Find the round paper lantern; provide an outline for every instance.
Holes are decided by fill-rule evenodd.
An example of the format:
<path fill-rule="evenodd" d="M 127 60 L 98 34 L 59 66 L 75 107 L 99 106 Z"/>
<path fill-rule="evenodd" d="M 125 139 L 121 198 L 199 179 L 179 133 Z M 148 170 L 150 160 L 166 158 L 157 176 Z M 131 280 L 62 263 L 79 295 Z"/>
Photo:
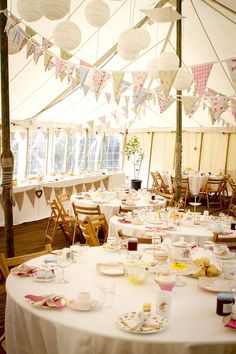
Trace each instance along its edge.
<path fill-rule="evenodd" d="M 177 73 L 176 77 L 174 81 L 173 86 L 176 90 L 178 90 L 182 91 L 188 89 L 191 85 L 193 81 L 191 76 L 187 69 L 183 68 L 179 68 L 179 69 Z"/>
<path fill-rule="evenodd" d="M 17 36 L 17 32 L 14 28 L 10 30 L 8 34 L 8 54 L 15 54 L 19 52 L 20 51 L 19 46 L 19 44 L 15 41 L 14 41 L 16 34 Z"/>
<path fill-rule="evenodd" d="M 173 52 L 167 52 L 169 51 L 165 52 L 164 52 L 159 56 L 158 61 L 159 71 L 177 70 L 179 65 L 179 59 L 177 55 Z"/>
<path fill-rule="evenodd" d="M 17 3 L 17 9 L 20 16 L 25 20 L 29 22 L 35 21 L 39 20 L 42 16 L 42 15 L 40 7 L 40 0 L 18 0 Z"/>
<path fill-rule="evenodd" d="M 153 59 L 147 64 L 147 69 L 149 76 L 153 79 L 158 79 L 159 77 L 159 65 L 158 67 L 159 62 L 157 58 Z"/>
<path fill-rule="evenodd" d="M 85 15 L 87 22 L 91 25 L 95 27 L 100 27 L 104 25 L 109 19 L 110 15 L 110 9 L 106 3 L 104 1 L 100 0 L 92 0 L 87 6 L 85 9 Z"/>
<path fill-rule="evenodd" d="M 136 30 L 137 32 L 139 37 L 140 49 L 144 49 L 148 47 L 149 46 L 151 41 L 151 37 L 148 31 L 144 29 L 141 28 Z"/>
<path fill-rule="evenodd" d="M 51 20 L 57 20 L 62 18 L 67 14 L 69 13 L 70 7 L 70 0 L 40 0 L 41 7 L 41 11 L 43 15 L 47 18 Z"/>
<path fill-rule="evenodd" d="M 81 32 L 78 26 L 74 23 L 70 21 L 65 21 L 60 23 L 55 27 L 55 28 L 53 32 L 54 43 L 59 47 L 65 50 L 72 50 L 76 48 L 80 43 L 81 39 Z"/>
<path fill-rule="evenodd" d="M 139 54 L 139 51 L 133 50 L 131 49 L 133 48 L 127 48 L 127 47 L 123 45 L 118 43 L 117 50 L 118 53 L 121 58 L 127 61 L 131 61 L 137 58 Z"/>

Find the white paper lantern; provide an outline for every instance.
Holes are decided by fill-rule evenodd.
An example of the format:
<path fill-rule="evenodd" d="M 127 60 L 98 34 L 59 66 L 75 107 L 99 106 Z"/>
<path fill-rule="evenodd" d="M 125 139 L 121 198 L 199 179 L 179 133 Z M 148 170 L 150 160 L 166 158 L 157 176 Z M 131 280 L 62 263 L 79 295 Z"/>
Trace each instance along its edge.
<path fill-rule="evenodd" d="M 78 26 L 74 23 L 70 21 L 65 21 L 60 23 L 54 28 L 53 35 L 54 42 L 57 46 L 65 50 L 72 50 L 76 48 L 80 43 L 81 39 L 81 32 Z"/>
<path fill-rule="evenodd" d="M 149 76 L 153 79 L 158 79 L 159 77 L 159 65 L 158 67 L 159 62 L 157 58 L 153 59 L 147 64 L 147 69 Z"/>
<path fill-rule="evenodd" d="M 19 52 L 20 51 L 19 46 L 19 42 L 18 44 L 16 40 L 15 40 L 17 35 L 18 35 L 17 31 L 13 28 L 9 31 L 8 36 L 8 54 L 15 54 Z"/>
<path fill-rule="evenodd" d="M 135 29 L 127 29 L 120 34 L 118 41 L 118 54 L 125 60 L 129 60 L 127 61 L 133 60 L 138 56 L 141 49 L 142 49 L 140 45 L 140 38 L 139 33 L 140 32 Z"/>
<path fill-rule="evenodd" d="M 40 0 L 41 7 L 41 11 L 43 15 L 47 18 L 51 20 L 57 20 L 62 18 L 67 14 L 69 13 L 70 7 L 70 0 Z"/>
<path fill-rule="evenodd" d="M 133 48 L 128 48 L 122 44 L 119 44 L 118 42 L 117 51 L 119 56 L 123 59 L 127 61 L 131 61 L 137 58 L 139 54 L 139 51 L 135 50 L 131 49 Z"/>
<path fill-rule="evenodd" d="M 139 37 L 140 49 L 144 49 L 148 47 L 149 46 L 151 41 L 151 37 L 148 31 L 144 29 L 141 28 L 136 30 L 137 32 Z"/>
<path fill-rule="evenodd" d="M 85 17 L 89 24 L 95 27 L 101 27 L 109 20 L 110 14 L 110 9 L 106 3 L 104 1 L 100 0 L 92 0 L 87 6 L 85 9 Z"/>
<path fill-rule="evenodd" d="M 169 51 L 165 52 L 164 52 L 159 56 L 158 61 L 159 70 L 161 71 L 176 70 L 178 69 L 179 63 L 179 59 L 177 55 L 173 52 L 167 52 Z"/>
<path fill-rule="evenodd" d="M 175 80 L 173 84 L 173 87 L 177 90 L 183 91 L 184 90 L 188 89 L 191 85 L 193 81 L 191 76 L 187 69 L 183 68 L 179 68 L 179 69 L 176 76 Z"/>
<path fill-rule="evenodd" d="M 42 15 L 40 7 L 40 0 L 18 0 L 17 3 L 17 9 L 20 16 L 25 20 L 29 22 L 35 21 L 39 20 L 42 16 Z"/>

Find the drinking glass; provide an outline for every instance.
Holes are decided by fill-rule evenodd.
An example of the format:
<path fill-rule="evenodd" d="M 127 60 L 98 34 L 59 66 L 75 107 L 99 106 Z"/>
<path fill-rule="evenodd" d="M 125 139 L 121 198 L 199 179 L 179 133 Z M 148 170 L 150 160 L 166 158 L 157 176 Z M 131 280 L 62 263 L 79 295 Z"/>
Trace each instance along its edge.
<path fill-rule="evenodd" d="M 71 265 L 72 261 L 71 257 L 68 257 L 67 253 L 62 253 L 62 254 L 57 256 L 57 267 L 62 271 L 56 270 L 56 282 L 61 283 L 68 283 L 69 281 L 65 279 L 65 274 L 64 270 Z"/>
<path fill-rule="evenodd" d="M 154 279 L 155 281 L 159 286 L 161 290 L 168 291 L 172 291 L 176 283 L 176 278 L 177 280 L 176 274 L 175 274 L 172 272 L 167 270 L 165 271 L 160 271 Z"/>

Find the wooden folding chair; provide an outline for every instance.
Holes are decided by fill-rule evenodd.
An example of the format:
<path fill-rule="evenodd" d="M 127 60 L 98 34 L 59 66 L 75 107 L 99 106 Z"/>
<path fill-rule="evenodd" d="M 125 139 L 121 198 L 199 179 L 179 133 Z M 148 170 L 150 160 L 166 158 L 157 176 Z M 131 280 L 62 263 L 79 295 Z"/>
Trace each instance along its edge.
<path fill-rule="evenodd" d="M 85 206 L 76 204 L 73 202 L 72 204 L 75 217 L 74 227 L 72 239 L 72 243 L 76 243 L 75 242 L 76 235 L 78 238 L 80 243 L 84 243 L 84 241 L 83 236 L 78 227 L 79 226 L 81 222 L 85 220 L 87 216 L 90 216 L 101 215 L 101 211 L 99 205 L 89 206 Z M 78 229 L 79 231 L 79 233 L 77 233 Z"/>
<path fill-rule="evenodd" d="M 228 215 L 232 214 L 232 215 L 236 216 L 235 213 L 236 196 L 236 184 L 234 180 L 230 177 L 228 180 L 229 183 L 232 190 L 230 199 L 229 204 L 228 211 Z"/>
<path fill-rule="evenodd" d="M 131 238 L 134 236 L 124 234 L 122 230 L 118 230 L 118 236 L 123 240 L 128 240 L 126 239 Z M 138 242 L 140 243 L 144 243 L 151 244 L 152 242 L 152 238 L 138 237 Z"/>
<path fill-rule="evenodd" d="M 222 210 L 222 194 L 223 178 L 209 178 L 206 185 L 204 192 L 204 194 L 206 198 L 207 206 L 207 207 L 209 211 L 211 205 L 216 206 L 218 205 Z"/>
<path fill-rule="evenodd" d="M 0 253 L 0 268 L 5 279 L 5 281 L 10 272 L 10 269 L 15 266 L 17 266 L 31 259 L 44 255 L 48 254 L 52 252 L 52 249 L 51 244 L 46 244 L 45 246 L 45 250 L 29 254 L 19 256 L 8 258 L 7 258 L 4 253 Z"/>
<path fill-rule="evenodd" d="M 229 249 L 232 250 L 236 250 L 236 236 L 225 235 L 219 234 L 221 233 L 214 232 L 213 235 L 212 241 L 216 243 L 225 244 L 226 244 Z"/>
<path fill-rule="evenodd" d="M 164 183 L 163 179 L 160 173 L 156 171 L 157 172 L 151 172 L 151 174 L 153 181 L 152 189 L 153 193 L 158 194 L 158 192 L 160 192 L 168 194 L 169 190 L 168 186 Z"/>
<path fill-rule="evenodd" d="M 135 205 L 134 207 L 123 205 L 122 204 L 119 208 L 119 213 L 126 213 L 131 212 L 135 209 Z"/>
<path fill-rule="evenodd" d="M 108 232 L 108 228 L 104 214 L 100 214 L 100 215 L 88 217 L 87 216 L 85 221 L 81 221 L 79 224 L 80 229 L 86 241 L 86 244 L 90 246 L 100 246 L 101 244 L 98 234 L 101 227 L 104 228 L 105 235 L 104 236 L 104 240 L 102 241 L 106 242 Z"/>
<path fill-rule="evenodd" d="M 68 213 L 67 207 L 66 209 L 66 204 L 69 204 L 70 199 L 70 195 L 68 193 L 64 193 L 62 194 L 58 194 L 56 195 L 56 199 L 60 207 L 62 213 L 66 216 L 70 215 Z"/>

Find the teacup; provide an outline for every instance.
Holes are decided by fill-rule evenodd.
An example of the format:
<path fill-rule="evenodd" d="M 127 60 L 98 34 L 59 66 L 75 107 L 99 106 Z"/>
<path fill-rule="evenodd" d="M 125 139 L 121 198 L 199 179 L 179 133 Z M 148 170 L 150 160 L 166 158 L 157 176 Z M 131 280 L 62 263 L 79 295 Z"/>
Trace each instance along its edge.
<path fill-rule="evenodd" d="M 89 306 L 91 300 L 91 296 L 89 291 L 85 290 L 81 290 L 83 291 L 80 291 L 78 296 L 77 299 L 77 305 L 82 306 L 84 307 Z"/>
<path fill-rule="evenodd" d="M 236 280 L 236 260 L 226 260 L 228 261 L 224 261 L 222 265 L 222 268 L 225 279 L 232 280 Z"/>

